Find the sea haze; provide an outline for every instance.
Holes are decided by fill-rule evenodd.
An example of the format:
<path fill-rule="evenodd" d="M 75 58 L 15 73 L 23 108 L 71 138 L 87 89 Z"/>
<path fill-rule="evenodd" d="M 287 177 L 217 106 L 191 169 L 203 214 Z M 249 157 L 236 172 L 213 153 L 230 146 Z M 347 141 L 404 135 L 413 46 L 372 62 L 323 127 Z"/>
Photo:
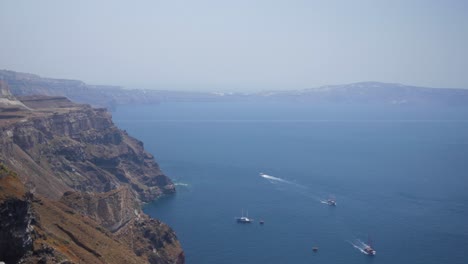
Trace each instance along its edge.
<path fill-rule="evenodd" d="M 152 106 L 119 107 L 113 115 L 117 125 L 144 142 L 146 149 L 155 155 L 164 172 L 177 184 L 177 194 L 159 200 L 146 206 L 145 211 L 153 217 L 163 220 L 174 228 L 186 253 L 187 263 L 390 263 L 452 263 L 467 263 L 468 239 L 468 178 L 468 110 L 463 108 L 417 108 L 406 106 L 344 106 L 330 105 L 314 106 L 304 103 L 170 103 Z M 373 257 L 365 255 L 353 246 L 359 239 L 365 243 L 370 235 L 377 254 Z M 240 216 L 242 209 L 256 220 L 251 224 L 237 224 L 234 217 Z M 320 202 L 331 195 L 337 198 L 337 207 L 332 207 Z M 315 246 L 320 248 L 315 254 L 311 249 Z M 265 220 L 265 225 L 259 225 L 258 220 Z M 261 172 L 272 177 L 260 177 Z"/>

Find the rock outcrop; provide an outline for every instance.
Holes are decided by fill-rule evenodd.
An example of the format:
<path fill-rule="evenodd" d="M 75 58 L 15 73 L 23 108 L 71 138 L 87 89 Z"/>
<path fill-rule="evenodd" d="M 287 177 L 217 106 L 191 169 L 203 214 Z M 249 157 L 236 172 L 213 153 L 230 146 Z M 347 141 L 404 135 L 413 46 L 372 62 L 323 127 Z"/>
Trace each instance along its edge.
<path fill-rule="evenodd" d="M 173 230 L 166 225 L 145 215 L 140 208 L 142 202 L 149 202 L 162 195 L 175 193 L 175 189 L 170 179 L 162 173 L 153 156 L 144 150 L 143 143 L 131 137 L 124 131 L 119 130 L 113 123 L 110 114 L 104 109 L 96 109 L 86 105 L 75 104 L 64 97 L 30 96 L 15 99 L 3 85 L 2 98 L 20 102 L 25 106 L 9 111 L 0 111 L 0 261 L 11 263 L 184 263 L 184 254 Z"/>
<path fill-rule="evenodd" d="M 177 238 L 170 227 L 158 220 L 149 218 L 147 215 L 141 214 L 127 225 L 116 233 L 119 240 L 131 245 L 136 255 L 145 257 L 152 264 L 164 263 L 166 259 L 174 259 L 174 264 L 185 263 L 185 256 L 178 247 Z"/>
<path fill-rule="evenodd" d="M 87 192 L 66 192 L 61 199 L 63 203 L 73 208 L 78 212 L 94 219 L 101 225 L 112 232 L 114 232 L 118 230 L 141 213 L 135 195 L 131 190 L 129 186 L 123 186 L 105 193 Z"/>
<path fill-rule="evenodd" d="M 9 112 L 23 110 L 27 110 L 27 107 L 21 102 L 16 99 L 12 94 L 7 83 L 3 80 L 0 79 L 0 111 L 3 112 Z"/>
<path fill-rule="evenodd" d="M 31 210 L 31 199 L 27 197 L 24 187 L 18 178 L 16 174 L 10 171 L 0 163 L 0 250 L 0 260 L 6 261 L 6 263 L 17 263 L 21 258 L 25 254 L 32 249 L 32 236 L 31 238 L 32 229 L 31 224 L 33 223 L 34 217 Z"/>

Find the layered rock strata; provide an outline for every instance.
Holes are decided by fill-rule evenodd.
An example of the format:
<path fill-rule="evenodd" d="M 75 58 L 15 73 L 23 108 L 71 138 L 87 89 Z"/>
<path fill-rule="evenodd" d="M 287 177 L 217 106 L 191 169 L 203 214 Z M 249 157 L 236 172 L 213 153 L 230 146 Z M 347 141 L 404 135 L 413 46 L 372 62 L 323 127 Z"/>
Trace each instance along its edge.
<path fill-rule="evenodd" d="M 140 209 L 141 202 L 150 202 L 162 195 L 175 193 L 175 189 L 170 179 L 162 173 L 153 156 L 144 150 L 143 143 L 131 137 L 124 131 L 119 130 L 113 123 L 110 114 L 104 109 L 94 109 L 87 105 L 74 104 L 64 97 L 31 96 L 15 99 L 3 84 L 2 95 L 5 100 L 21 103 L 22 107 L 9 111 L 0 111 L 0 162 L 1 166 L 0 183 L 0 261 L 11 263 L 184 263 L 184 254 L 173 230 L 162 222 L 147 217 Z M 0 109 L 7 109 L 1 105 Z"/>

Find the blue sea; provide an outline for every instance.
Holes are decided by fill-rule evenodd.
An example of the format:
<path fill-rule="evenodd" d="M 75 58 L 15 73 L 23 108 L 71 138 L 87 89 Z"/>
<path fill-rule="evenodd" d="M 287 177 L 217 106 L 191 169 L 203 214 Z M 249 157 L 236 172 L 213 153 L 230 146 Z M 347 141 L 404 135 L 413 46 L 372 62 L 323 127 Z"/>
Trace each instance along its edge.
<path fill-rule="evenodd" d="M 153 154 L 163 170 L 177 184 L 177 194 L 163 198 L 145 206 L 146 213 L 167 223 L 175 230 L 185 251 L 187 264 L 218 263 L 375 263 L 468 264 L 468 109 L 395 106 L 348 106 L 328 105 L 315 106 L 304 103 L 240 102 L 184 102 L 145 106 L 119 107 L 113 115 L 115 123 L 131 135 L 143 141 L 146 150 Z M 360 249 L 369 241 L 377 252 L 375 256 L 365 255 Z M 251 224 L 239 224 L 234 220 L 243 213 L 256 220 Z M 334 196 L 338 205 L 334 207 L 320 202 Z M 265 173 L 269 177 L 261 177 L 259 173 Z M 314 253 L 312 247 L 320 248 Z"/>

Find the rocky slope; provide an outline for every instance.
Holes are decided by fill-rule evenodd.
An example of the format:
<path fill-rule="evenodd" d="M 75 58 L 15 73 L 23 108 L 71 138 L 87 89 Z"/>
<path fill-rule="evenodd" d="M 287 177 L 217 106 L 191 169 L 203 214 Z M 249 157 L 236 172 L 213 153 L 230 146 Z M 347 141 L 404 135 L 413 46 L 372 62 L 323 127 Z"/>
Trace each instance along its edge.
<path fill-rule="evenodd" d="M 150 219 L 146 216 L 136 217 L 127 225 L 116 233 L 111 232 L 103 227 L 91 217 L 80 213 L 62 203 L 28 192 L 18 176 L 4 166 L 0 164 L 0 260 L 9 263 L 184 263 L 184 257 L 173 231 L 166 225 L 156 220 Z M 152 235 L 157 239 L 151 241 Z M 127 238 L 122 238 L 124 233 Z"/>
<path fill-rule="evenodd" d="M 140 209 L 140 203 L 150 201 L 164 194 L 175 193 L 174 185 L 160 170 L 152 155 L 145 151 L 142 143 L 117 128 L 112 122 L 110 114 L 103 109 L 94 109 L 87 105 L 74 104 L 64 97 L 29 96 L 20 98 L 25 107 L 9 111 L 0 111 L 0 161 L 1 165 L 0 184 L 0 261 L 34 263 L 41 260 L 45 263 L 81 263 L 184 263 L 184 255 L 174 232 L 166 225 L 143 214 Z M 18 101 L 12 95 L 7 100 Z"/>

